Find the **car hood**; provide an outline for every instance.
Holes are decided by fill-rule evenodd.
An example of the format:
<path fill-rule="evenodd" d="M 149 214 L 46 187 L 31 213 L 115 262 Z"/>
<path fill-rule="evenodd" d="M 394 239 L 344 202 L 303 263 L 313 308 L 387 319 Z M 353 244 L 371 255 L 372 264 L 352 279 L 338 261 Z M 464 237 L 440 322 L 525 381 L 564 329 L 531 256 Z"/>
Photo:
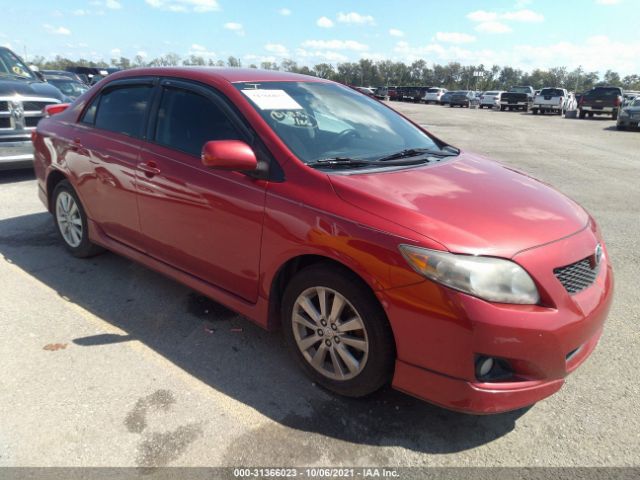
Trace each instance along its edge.
<path fill-rule="evenodd" d="M 407 228 L 438 242 L 453 252 L 498 256 L 508 258 L 523 250 L 541 245 L 570 235 L 584 228 L 590 217 L 579 205 L 557 191 L 537 180 L 499 164 L 474 155 L 461 153 L 459 157 L 439 164 L 392 171 L 363 174 L 328 175 L 338 196 L 350 204 Z"/>
<path fill-rule="evenodd" d="M 0 96 L 12 96 L 16 95 L 28 97 L 41 97 L 52 98 L 63 101 L 64 97 L 60 91 L 54 86 L 44 82 L 33 80 L 17 80 L 4 78 L 0 77 Z"/>

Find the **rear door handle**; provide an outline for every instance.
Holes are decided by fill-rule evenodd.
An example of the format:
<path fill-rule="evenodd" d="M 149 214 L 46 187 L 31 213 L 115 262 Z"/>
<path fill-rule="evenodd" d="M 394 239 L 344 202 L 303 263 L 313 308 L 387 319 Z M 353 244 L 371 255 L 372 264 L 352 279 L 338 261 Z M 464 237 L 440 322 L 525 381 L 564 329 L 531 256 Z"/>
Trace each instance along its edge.
<path fill-rule="evenodd" d="M 149 161 L 151 162 L 145 163 L 139 163 L 138 165 L 138 169 L 144 172 L 148 176 L 153 176 L 158 174 L 162 172 L 161 171 L 157 166 L 155 162 Z"/>

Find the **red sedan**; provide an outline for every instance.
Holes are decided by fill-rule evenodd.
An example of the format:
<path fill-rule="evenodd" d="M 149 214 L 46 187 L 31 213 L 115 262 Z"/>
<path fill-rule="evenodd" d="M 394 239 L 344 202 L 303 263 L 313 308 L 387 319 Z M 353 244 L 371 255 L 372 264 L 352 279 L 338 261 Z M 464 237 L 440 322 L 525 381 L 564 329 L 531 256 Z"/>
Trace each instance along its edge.
<path fill-rule="evenodd" d="M 314 77 L 249 69 L 159 68 L 113 73 L 67 108 L 54 106 L 33 135 L 39 196 L 53 215 L 64 246 L 76 257 L 89 257 L 105 249 L 126 256 L 173 278 L 231 308 L 267 329 L 281 328 L 297 362 L 315 382 L 341 395 L 364 396 L 389 383 L 398 389 L 447 408 L 474 413 L 495 413 L 524 407 L 554 393 L 595 348 L 612 300 L 613 278 L 608 255 L 596 223 L 581 206 L 546 185 L 526 175 L 445 143 L 387 106 L 344 86 Z"/>

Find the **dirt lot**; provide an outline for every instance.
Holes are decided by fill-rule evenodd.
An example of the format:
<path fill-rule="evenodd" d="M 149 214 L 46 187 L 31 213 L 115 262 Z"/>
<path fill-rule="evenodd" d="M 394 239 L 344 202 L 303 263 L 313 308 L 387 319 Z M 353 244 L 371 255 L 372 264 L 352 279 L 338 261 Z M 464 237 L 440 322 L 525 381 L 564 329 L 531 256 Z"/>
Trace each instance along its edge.
<path fill-rule="evenodd" d="M 583 367 L 571 376 L 559 394 L 526 410 L 496 416 L 476 417 L 448 412 L 393 391 L 384 391 L 366 400 L 347 400 L 334 397 L 312 385 L 289 360 L 279 334 L 268 333 L 175 283 L 112 253 L 82 261 L 66 255 L 56 238 L 53 222 L 37 199 L 35 181 L 31 172 L 0 172 L 0 460 L 0 466 L 7 466 L 306 465 L 402 465 L 619 466 L 640 464 L 640 288 L 640 132 L 617 132 L 611 120 L 577 120 L 503 112 L 393 103 L 395 107 L 456 146 L 490 156 L 548 182 L 583 204 L 598 219 L 609 247 L 616 274 L 616 298 L 601 344 Z"/>

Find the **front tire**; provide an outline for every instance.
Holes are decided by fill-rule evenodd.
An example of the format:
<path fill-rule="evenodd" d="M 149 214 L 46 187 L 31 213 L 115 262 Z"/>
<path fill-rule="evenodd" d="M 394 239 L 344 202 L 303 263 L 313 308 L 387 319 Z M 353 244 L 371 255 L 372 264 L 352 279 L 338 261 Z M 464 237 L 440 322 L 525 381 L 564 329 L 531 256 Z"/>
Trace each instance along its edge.
<path fill-rule="evenodd" d="M 73 255 L 79 258 L 85 258 L 97 255 L 103 251 L 102 248 L 94 244 L 89 240 L 87 216 L 81 203 L 75 191 L 71 185 L 66 179 L 57 184 L 54 190 L 52 198 L 53 202 L 53 213 L 58 233 L 66 249 Z"/>
<path fill-rule="evenodd" d="M 360 397 L 373 393 L 391 380 L 395 359 L 395 345 L 392 332 L 384 312 L 373 294 L 359 278 L 349 271 L 323 264 L 306 267 L 296 274 L 287 285 L 282 301 L 282 320 L 284 336 L 290 350 L 307 375 L 318 384 L 338 394 L 351 397 Z"/>

